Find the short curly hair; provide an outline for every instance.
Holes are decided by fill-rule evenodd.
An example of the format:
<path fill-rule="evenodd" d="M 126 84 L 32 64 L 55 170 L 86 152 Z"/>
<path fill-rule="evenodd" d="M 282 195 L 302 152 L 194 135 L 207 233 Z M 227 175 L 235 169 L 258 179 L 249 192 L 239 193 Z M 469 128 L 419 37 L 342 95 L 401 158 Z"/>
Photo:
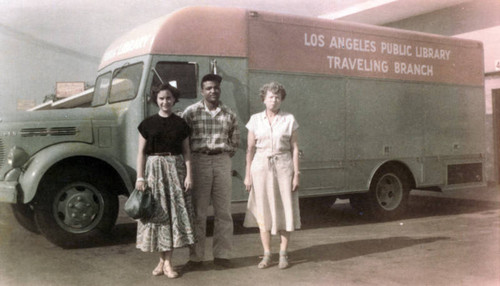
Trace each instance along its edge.
<path fill-rule="evenodd" d="M 203 90 L 203 86 L 205 82 L 210 81 L 216 82 L 220 85 L 222 81 L 222 77 L 220 75 L 214 74 L 206 74 L 202 79 L 200 83 L 200 86 Z"/>
<path fill-rule="evenodd" d="M 284 87 L 282 84 L 275 82 L 269 82 L 271 83 L 264 84 L 260 89 L 260 96 L 262 100 L 263 101 L 264 101 L 267 93 L 269 91 L 275 94 L 277 94 L 281 96 L 281 100 L 284 100 L 286 96 L 286 92 Z"/>
<path fill-rule="evenodd" d="M 152 102 L 157 103 L 157 98 L 160 91 L 166 90 L 170 91 L 175 99 L 175 102 L 173 103 L 177 103 L 179 100 L 180 96 L 180 92 L 179 90 L 168 83 L 165 83 L 155 88 L 153 88 L 153 90 L 150 96 L 149 101 Z"/>

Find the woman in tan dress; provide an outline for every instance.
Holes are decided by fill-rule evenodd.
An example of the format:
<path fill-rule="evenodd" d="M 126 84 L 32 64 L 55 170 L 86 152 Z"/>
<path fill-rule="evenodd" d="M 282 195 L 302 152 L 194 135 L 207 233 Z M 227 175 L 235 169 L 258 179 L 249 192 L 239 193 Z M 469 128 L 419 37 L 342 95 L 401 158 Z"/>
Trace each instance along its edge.
<path fill-rule="evenodd" d="M 290 232 L 300 228 L 300 216 L 298 199 L 299 175 L 299 152 L 297 140 L 297 131 L 298 125 L 293 115 L 280 110 L 281 102 L 285 99 L 286 91 L 280 83 L 271 82 L 263 86 L 260 91 L 260 95 L 265 106 L 265 111 L 252 115 L 247 125 L 248 133 L 248 146 L 246 158 L 246 174 L 244 183 L 248 192 L 250 193 L 244 223 L 244 227 L 259 227 L 264 253 L 262 261 L 258 264 L 258 268 L 268 268 L 271 264 L 271 235 L 280 234 L 281 241 L 280 245 L 279 268 L 283 269 L 288 267 L 287 249 L 290 236 Z"/>

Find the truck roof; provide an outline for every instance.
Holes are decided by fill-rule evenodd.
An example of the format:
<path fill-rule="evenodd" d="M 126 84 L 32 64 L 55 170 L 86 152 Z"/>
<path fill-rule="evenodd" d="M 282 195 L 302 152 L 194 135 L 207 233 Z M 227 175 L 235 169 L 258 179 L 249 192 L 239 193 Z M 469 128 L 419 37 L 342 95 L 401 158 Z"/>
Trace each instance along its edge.
<path fill-rule="evenodd" d="M 103 55 L 99 70 L 114 62 L 139 55 L 154 54 L 247 57 L 249 69 L 329 74 L 424 81 L 434 81 L 461 84 L 483 85 L 484 76 L 482 42 L 383 27 L 340 21 L 248 10 L 237 8 L 203 7 L 184 8 L 140 26 L 113 42 Z"/>
<path fill-rule="evenodd" d="M 206 55 L 238 57 L 244 57 L 247 53 L 246 49 L 247 35 L 246 11 L 242 9 L 203 7 L 188 7 L 159 18 L 138 27 L 114 41 L 106 51 L 102 59 L 99 70 L 112 62 L 140 55 L 151 54 L 196 55 Z"/>

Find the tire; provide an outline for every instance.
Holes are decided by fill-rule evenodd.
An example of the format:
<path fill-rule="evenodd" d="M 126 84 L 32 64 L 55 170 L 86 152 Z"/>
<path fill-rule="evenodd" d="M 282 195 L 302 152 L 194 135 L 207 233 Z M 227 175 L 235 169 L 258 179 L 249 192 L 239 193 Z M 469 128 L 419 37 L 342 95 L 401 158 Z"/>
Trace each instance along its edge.
<path fill-rule="evenodd" d="M 375 219 L 386 220 L 395 219 L 402 216 L 406 211 L 408 207 L 408 201 L 410 189 L 410 178 L 407 172 L 396 165 L 383 167 L 377 171 L 372 180 L 369 192 L 365 194 L 361 201 L 358 201 L 361 209 L 366 209 Z"/>
<path fill-rule="evenodd" d="M 24 204 L 16 203 L 18 204 L 13 204 L 11 205 L 14 216 L 17 221 L 22 227 L 31 232 L 36 234 L 40 234 L 38 227 L 35 222 L 34 216 L 34 212 L 33 207 L 29 204 Z"/>
<path fill-rule="evenodd" d="M 90 245 L 102 239 L 104 234 L 110 231 L 115 224 L 118 213 L 119 204 L 117 195 L 111 192 L 103 174 L 84 166 L 79 168 L 73 167 L 61 169 L 53 173 L 43 180 L 39 188 L 40 195 L 35 208 L 35 221 L 42 234 L 51 242 L 61 247 L 65 248 Z"/>

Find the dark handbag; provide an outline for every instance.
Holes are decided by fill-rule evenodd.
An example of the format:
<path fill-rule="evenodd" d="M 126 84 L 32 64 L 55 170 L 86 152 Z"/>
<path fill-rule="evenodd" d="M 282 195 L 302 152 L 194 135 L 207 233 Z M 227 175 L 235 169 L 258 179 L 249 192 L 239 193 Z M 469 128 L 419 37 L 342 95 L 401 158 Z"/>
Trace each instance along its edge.
<path fill-rule="evenodd" d="M 146 219 L 150 218 L 153 214 L 153 199 L 151 191 L 147 189 L 144 191 L 140 191 L 135 189 L 130 195 L 124 206 L 124 210 L 131 218 L 136 219 Z"/>

